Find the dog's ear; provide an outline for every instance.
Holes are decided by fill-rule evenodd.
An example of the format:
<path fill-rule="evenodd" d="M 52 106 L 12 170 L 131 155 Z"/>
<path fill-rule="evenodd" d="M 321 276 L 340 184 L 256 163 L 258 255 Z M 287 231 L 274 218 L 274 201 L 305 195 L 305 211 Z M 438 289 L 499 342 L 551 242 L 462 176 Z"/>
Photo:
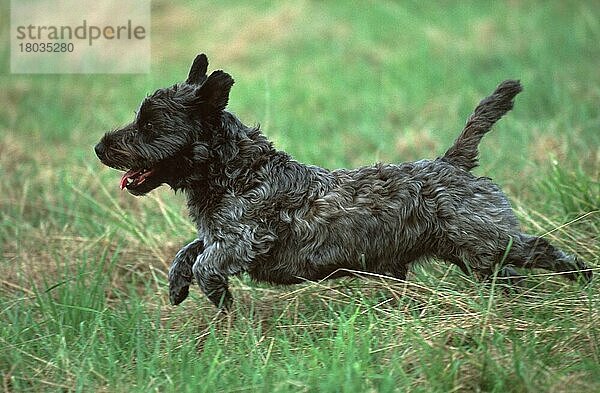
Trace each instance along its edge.
<path fill-rule="evenodd" d="M 186 82 L 188 84 L 195 84 L 199 85 L 203 83 L 207 78 L 206 74 L 208 65 L 208 60 L 205 54 L 198 54 L 194 60 L 189 72 Z"/>
<path fill-rule="evenodd" d="M 196 92 L 198 103 L 204 106 L 207 105 L 213 109 L 219 111 L 224 110 L 228 102 L 230 89 L 234 83 L 234 79 L 228 74 L 222 70 L 218 70 L 211 73 L 211 74 Z"/>

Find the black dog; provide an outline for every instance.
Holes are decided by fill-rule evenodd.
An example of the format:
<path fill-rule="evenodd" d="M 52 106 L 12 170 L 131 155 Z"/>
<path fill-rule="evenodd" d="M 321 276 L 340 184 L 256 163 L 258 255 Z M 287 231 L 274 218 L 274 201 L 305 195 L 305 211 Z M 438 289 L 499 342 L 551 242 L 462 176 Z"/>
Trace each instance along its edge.
<path fill-rule="evenodd" d="M 378 273 L 404 279 L 412 263 L 431 258 L 446 260 L 482 279 L 489 278 L 497 269 L 501 276 L 510 277 L 516 274 L 513 267 L 542 268 L 562 273 L 571 280 L 579 276 L 589 281 L 593 275 L 584 263 L 554 247 L 542 238 L 522 233 L 508 200 L 497 185 L 486 178 L 476 177 L 468 172 L 477 165 L 478 145 L 482 137 L 513 105 L 513 99 L 522 89 L 518 81 L 505 81 L 477 107 L 453 146 L 441 158 L 398 164 L 378 164 L 353 170 L 342 169 L 331 171 L 297 162 L 284 152 L 276 150 L 258 128 L 247 127 L 225 109 L 234 80 L 222 70 L 206 75 L 208 62 L 202 53 L 194 61 L 186 81 L 157 91 L 143 101 L 134 121 L 123 128 L 106 134 L 94 149 L 103 164 L 125 171 L 120 185 L 134 195 L 143 195 L 164 183 L 186 193 L 190 215 L 198 228 L 198 238 L 178 252 L 169 272 L 171 304 L 178 304 L 186 298 L 193 278 L 214 305 L 227 307 L 232 302 L 227 283 L 229 276 L 247 272 L 256 280 L 284 284 L 350 275 L 346 269 Z"/>

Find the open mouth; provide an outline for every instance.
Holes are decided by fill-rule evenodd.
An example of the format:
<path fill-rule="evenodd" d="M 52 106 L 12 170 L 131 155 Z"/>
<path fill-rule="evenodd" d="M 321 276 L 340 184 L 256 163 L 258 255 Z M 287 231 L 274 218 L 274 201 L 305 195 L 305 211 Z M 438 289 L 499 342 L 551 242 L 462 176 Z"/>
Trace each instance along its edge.
<path fill-rule="evenodd" d="M 154 169 L 148 169 L 145 168 L 141 169 L 132 169 L 126 172 L 122 177 L 120 183 L 120 189 L 122 190 L 126 188 L 130 190 L 138 187 L 143 184 L 146 180 L 152 176 L 155 171 Z"/>

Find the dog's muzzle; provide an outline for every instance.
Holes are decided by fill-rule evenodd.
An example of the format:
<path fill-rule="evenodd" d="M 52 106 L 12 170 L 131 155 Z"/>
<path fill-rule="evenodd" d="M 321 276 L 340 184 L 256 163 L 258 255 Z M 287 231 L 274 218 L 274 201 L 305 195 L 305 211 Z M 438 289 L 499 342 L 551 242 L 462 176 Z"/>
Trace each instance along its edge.
<path fill-rule="evenodd" d="M 102 142 L 97 143 L 94 148 L 96 154 L 101 161 L 102 161 L 105 159 L 106 155 L 106 147 L 104 143 Z"/>

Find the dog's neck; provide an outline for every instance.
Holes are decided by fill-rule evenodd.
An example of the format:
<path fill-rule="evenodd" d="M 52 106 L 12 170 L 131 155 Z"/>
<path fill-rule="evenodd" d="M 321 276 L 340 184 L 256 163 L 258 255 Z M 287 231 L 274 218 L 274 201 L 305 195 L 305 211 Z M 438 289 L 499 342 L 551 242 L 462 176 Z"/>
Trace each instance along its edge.
<path fill-rule="evenodd" d="M 189 212 L 196 224 L 200 227 L 200 222 L 221 202 L 222 198 L 228 195 L 240 195 L 252 188 L 258 183 L 257 172 L 273 159 L 278 156 L 285 153 L 278 152 L 258 127 L 248 127 L 233 115 L 227 112 L 223 112 L 219 129 L 215 133 L 213 144 L 210 148 L 211 156 L 207 163 L 199 165 L 198 176 L 193 176 L 182 189 L 187 196 Z"/>

